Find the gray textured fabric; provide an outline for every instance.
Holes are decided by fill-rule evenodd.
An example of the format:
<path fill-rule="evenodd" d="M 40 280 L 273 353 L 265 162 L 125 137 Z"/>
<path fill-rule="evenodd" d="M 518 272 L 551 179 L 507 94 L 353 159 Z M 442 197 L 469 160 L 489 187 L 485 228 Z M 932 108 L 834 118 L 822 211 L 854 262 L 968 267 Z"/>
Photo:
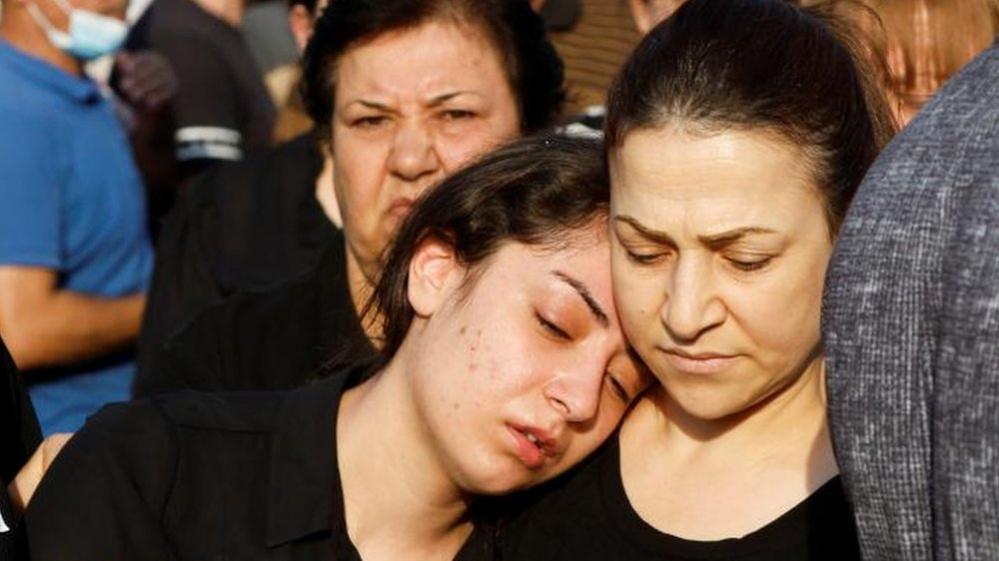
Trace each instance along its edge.
<path fill-rule="evenodd" d="M 863 183 L 846 220 L 828 273 L 822 324 L 828 360 L 828 399 L 835 448 L 847 489 L 855 510 L 865 560 L 999 560 L 999 43 L 967 66 L 884 151 Z"/>

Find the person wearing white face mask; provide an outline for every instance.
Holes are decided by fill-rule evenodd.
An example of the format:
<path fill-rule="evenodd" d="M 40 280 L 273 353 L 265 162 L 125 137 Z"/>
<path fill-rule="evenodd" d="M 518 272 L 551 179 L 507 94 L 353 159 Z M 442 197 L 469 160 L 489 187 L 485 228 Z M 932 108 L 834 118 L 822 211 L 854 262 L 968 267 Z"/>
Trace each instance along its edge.
<path fill-rule="evenodd" d="M 71 6 L 67 0 L 53 0 L 53 4 L 67 16 L 69 26 L 67 31 L 59 29 L 45 16 L 36 3 L 30 3 L 26 6 L 28 14 L 43 28 L 51 44 L 78 60 L 86 62 L 117 50 L 122 44 L 127 34 L 127 28 L 124 21 L 95 12 Z"/>
<path fill-rule="evenodd" d="M 74 430 L 105 402 L 127 399 L 134 366 L 129 347 L 137 334 L 152 264 L 152 253 L 145 222 L 145 202 L 142 185 L 126 136 L 114 112 L 93 81 L 83 75 L 83 62 L 115 51 L 125 39 L 124 0 L 4 0 L 0 26 L 0 171 L 0 331 L 24 376 L 45 434 Z"/>

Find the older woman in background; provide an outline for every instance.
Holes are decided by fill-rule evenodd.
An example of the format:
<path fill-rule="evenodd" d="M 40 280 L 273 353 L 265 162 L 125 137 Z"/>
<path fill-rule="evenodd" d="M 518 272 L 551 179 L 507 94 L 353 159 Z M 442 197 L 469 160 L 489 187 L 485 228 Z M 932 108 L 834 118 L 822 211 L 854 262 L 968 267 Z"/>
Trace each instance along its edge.
<path fill-rule="evenodd" d="M 290 388 L 302 384 L 331 353 L 344 361 L 371 356 L 375 346 L 369 340 L 380 335 L 377 320 L 362 326 L 360 311 L 379 272 L 382 253 L 414 200 L 427 188 L 503 141 L 544 127 L 554 121 L 564 98 L 562 64 L 547 38 L 544 23 L 525 0 L 337 0 L 322 12 L 305 55 L 305 102 L 333 154 L 333 188 L 343 226 L 311 272 L 297 280 L 266 291 L 238 293 L 208 309 L 174 337 L 153 345 L 141 362 L 135 390 L 140 395 L 181 388 L 216 389 Z M 255 248 L 241 246 L 244 240 L 229 241 L 250 256 Z M 169 301 L 158 311 L 171 314 Z M 199 276 L 180 267 L 180 274 Z"/>

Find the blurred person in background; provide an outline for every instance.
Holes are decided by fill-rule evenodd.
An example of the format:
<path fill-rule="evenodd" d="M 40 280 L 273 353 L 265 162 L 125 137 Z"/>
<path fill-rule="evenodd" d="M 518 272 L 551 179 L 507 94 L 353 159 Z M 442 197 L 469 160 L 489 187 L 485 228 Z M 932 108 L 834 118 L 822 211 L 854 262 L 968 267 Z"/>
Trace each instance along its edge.
<path fill-rule="evenodd" d="M 668 17 L 674 12 L 683 4 L 685 0 L 627 0 L 637 28 L 643 35 L 647 33 L 656 25 Z"/>
<path fill-rule="evenodd" d="M 978 54 L 990 46 L 999 31 L 999 0 L 864 0 L 880 17 L 887 36 L 887 56 L 890 79 L 889 93 L 900 124 L 905 126 L 921 108 L 947 80 Z"/>
<path fill-rule="evenodd" d="M 333 153 L 333 184 L 344 228 L 313 270 L 299 279 L 267 291 L 236 294 L 204 312 L 169 341 L 148 345 L 159 354 L 145 361 L 135 386 L 137 394 L 187 387 L 206 389 L 288 388 L 302 384 L 329 355 L 343 351 L 343 360 L 371 355 L 379 330 L 377 323 L 361 326 L 361 312 L 381 268 L 381 255 L 414 200 L 430 186 L 503 141 L 551 125 L 564 99 L 562 64 L 546 35 L 544 23 L 525 0 L 337 0 L 324 10 L 305 55 L 306 105 Z"/>
<path fill-rule="evenodd" d="M 83 75 L 83 62 L 114 52 L 125 37 L 124 0 L 4 0 L 0 25 L 0 168 L 4 177 L 0 184 L 0 332 L 29 385 L 31 397 L 44 433 L 76 430 L 88 415 L 107 402 L 127 399 L 134 372 L 131 346 L 138 331 L 153 259 L 146 228 L 143 188 L 125 135 L 111 105 L 102 96 L 97 85 Z"/>
<path fill-rule="evenodd" d="M 276 68 L 267 74 L 266 81 L 273 95 L 278 101 L 278 111 L 274 134 L 275 140 L 279 142 L 286 141 L 313 130 L 314 124 L 305 107 L 300 88 L 302 74 L 300 61 L 296 59 L 295 63 Z M 313 32 L 316 19 L 326 5 L 327 0 L 289 0 L 287 22 L 299 54 L 304 53 L 305 47 Z"/>
<path fill-rule="evenodd" d="M 262 80 L 261 72 L 251 55 L 240 31 L 246 0 L 155 0 L 136 23 L 127 37 L 126 47 L 129 51 L 154 50 L 167 57 L 177 77 L 178 91 L 173 110 L 174 121 L 173 142 L 181 177 L 189 177 L 212 163 L 239 160 L 247 153 L 271 145 L 274 122 L 274 107 Z"/>
<path fill-rule="evenodd" d="M 647 33 L 656 25 L 665 19 L 681 6 L 685 0 L 628 0 L 628 5 L 636 28 L 643 36 Z M 565 119 L 562 124 L 561 129 L 565 134 L 597 138 L 602 137 L 606 108 L 603 104 L 595 104 L 584 107 L 581 113 L 572 115 Z M 539 0 L 535 3 L 546 7 L 551 0 Z"/>
<path fill-rule="evenodd" d="M 238 291 L 264 288 L 299 276 L 312 269 L 324 251 L 333 243 L 341 243 L 339 210 L 332 185 L 332 158 L 306 113 L 309 128 L 291 140 L 273 148 L 252 152 L 239 162 L 222 162 L 194 178 L 180 193 L 164 224 L 158 241 L 155 271 L 139 342 L 139 372 L 144 372 L 164 341 L 205 308 Z M 300 49 L 304 50 L 324 1 L 295 0 L 290 9 L 288 23 Z"/>

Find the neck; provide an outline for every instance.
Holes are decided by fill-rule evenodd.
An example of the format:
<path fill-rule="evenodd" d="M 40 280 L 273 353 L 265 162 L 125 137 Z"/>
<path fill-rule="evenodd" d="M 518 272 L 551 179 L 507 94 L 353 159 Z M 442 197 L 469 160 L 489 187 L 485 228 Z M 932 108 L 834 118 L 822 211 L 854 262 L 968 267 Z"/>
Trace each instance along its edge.
<path fill-rule="evenodd" d="M 242 23 L 245 6 L 243 0 L 194 0 L 194 2 L 207 12 L 224 21 L 233 27 L 240 27 Z"/>
<path fill-rule="evenodd" d="M 321 148 L 324 155 L 322 169 L 316 180 L 315 187 L 315 196 L 320 205 L 324 213 L 336 227 L 342 228 L 342 220 L 337 202 L 335 191 L 332 187 L 333 183 L 333 160 L 325 148 Z"/>
<path fill-rule="evenodd" d="M 365 559 L 452 559 L 472 530 L 466 516 L 469 499 L 446 474 L 434 452 L 434 446 L 411 400 L 405 363 L 405 345 L 386 368 L 371 379 L 344 394 L 337 425 L 338 456 L 343 487 L 347 526 L 351 540 Z"/>
<path fill-rule="evenodd" d="M 670 451 L 670 456 L 678 461 L 687 456 L 688 461 L 725 462 L 736 456 L 761 467 L 805 464 L 814 475 L 831 477 L 837 473 L 826 417 L 824 373 L 824 358 L 818 357 L 811 360 L 796 380 L 759 403 L 737 414 L 720 419 L 698 419 L 687 414 L 662 390 L 649 396 L 638 412 L 645 422 L 640 424 L 649 432 L 657 434 L 654 440 Z"/>
<path fill-rule="evenodd" d="M 348 286 L 352 302 L 356 313 L 361 320 L 362 326 L 368 339 L 377 347 L 381 346 L 380 342 L 382 338 L 382 318 L 373 312 L 366 317 L 364 313 L 373 292 L 372 282 L 365 273 L 350 247 L 347 241 L 345 249 Z"/>
<path fill-rule="evenodd" d="M 31 17 L 25 8 L 15 10 L 15 6 L 4 10 L 0 22 L 0 36 L 12 46 L 21 52 L 42 60 L 70 74 L 77 75 L 83 75 L 83 66 L 81 62 L 51 44 L 45 33 Z"/>

